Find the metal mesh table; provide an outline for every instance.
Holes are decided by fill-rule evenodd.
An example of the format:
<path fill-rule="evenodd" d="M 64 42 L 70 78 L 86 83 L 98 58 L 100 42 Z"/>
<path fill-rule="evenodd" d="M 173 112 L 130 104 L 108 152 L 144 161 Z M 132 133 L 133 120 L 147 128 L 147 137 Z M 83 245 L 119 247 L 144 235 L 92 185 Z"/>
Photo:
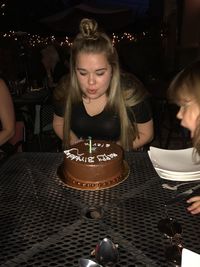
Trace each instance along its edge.
<path fill-rule="evenodd" d="M 19 153 L 15 155 L 2 165 L 0 171 L 0 267 L 8 267 L 23 266 L 27 267 L 38 266 L 44 267 L 49 266 L 62 266 L 76 267 L 80 258 L 88 258 L 94 260 L 91 252 L 99 241 L 106 237 L 119 245 L 119 260 L 116 266 L 137 267 L 171 266 L 166 260 L 164 254 L 166 243 L 165 239 L 159 232 L 157 228 L 158 221 L 165 216 L 164 207 L 165 201 L 171 198 L 176 193 L 161 188 L 161 180 L 153 168 L 146 152 L 131 152 L 126 154 L 126 160 L 130 167 L 130 175 L 124 182 L 112 188 L 98 191 L 82 191 L 69 188 L 63 184 L 57 174 L 57 169 L 63 161 L 63 153 Z M 183 242 L 186 247 L 200 254 L 200 217 L 188 214 L 183 203 L 171 205 L 168 209 L 169 215 L 177 219 L 183 225 Z M 92 216 L 94 210 L 98 213 L 97 217 Z"/>

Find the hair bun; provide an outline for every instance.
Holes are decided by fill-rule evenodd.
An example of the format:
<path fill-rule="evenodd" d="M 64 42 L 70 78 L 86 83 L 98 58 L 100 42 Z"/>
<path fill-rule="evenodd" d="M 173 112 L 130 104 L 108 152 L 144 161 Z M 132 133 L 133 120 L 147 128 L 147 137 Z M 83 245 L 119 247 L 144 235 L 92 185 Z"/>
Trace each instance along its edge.
<path fill-rule="evenodd" d="M 92 19 L 89 19 L 85 18 L 81 20 L 80 25 L 80 31 L 83 37 L 87 39 L 95 39 L 93 40 L 97 39 L 99 34 L 98 33 L 97 28 L 98 30 L 98 25 L 96 21 Z"/>

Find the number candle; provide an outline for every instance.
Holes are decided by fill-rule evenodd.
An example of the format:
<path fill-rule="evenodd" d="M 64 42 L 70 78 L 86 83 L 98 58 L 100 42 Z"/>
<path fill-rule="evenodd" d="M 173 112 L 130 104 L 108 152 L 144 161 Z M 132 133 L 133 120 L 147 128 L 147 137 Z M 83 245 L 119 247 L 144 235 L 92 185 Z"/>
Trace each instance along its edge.
<path fill-rule="evenodd" d="M 89 141 L 89 153 L 92 153 L 92 139 L 89 135 L 88 139 Z"/>

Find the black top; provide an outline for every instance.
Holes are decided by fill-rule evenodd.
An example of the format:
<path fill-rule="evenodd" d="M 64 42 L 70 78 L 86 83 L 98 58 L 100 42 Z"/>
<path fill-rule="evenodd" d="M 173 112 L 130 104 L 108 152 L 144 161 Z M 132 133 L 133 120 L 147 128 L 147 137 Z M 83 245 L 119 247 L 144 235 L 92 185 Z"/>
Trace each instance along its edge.
<path fill-rule="evenodd" d="M 120 136 L 120 122 L 118 114 L 105 109 L 100 113 L 96 115 L 92 116 L 88 115 L 83 103 L 84 102 L 80 102 L 72 107 L 71 124 L 71 130 L 75 133 L 78 138 L 82 138 L 84 139 L 90 136 L 94 139 L 105 140 L 118 140 Z M 144 123 L 152 119 L 152 114 L 150 104 L 148 99 L 145 99 L 144 101 L 138 104 L 131 108 L 132 112 L 133 112 L 135 117 L 134 122 L 139 123 Z M 64 111 L 64 105 L 56 102 L 54 106 L 54 111 L 57 116 L 63 117 Z M 131 114 L 130 113 L 129 118 L 133 121 Z"/>

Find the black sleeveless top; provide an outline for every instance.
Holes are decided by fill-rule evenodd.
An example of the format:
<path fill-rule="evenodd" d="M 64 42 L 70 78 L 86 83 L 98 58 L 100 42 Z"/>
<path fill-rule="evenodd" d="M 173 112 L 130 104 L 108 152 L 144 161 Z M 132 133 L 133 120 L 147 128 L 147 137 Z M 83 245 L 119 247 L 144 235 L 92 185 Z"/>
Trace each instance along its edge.
<path fill-rule="evenodd" d="M 92 116 L 88 115 L 84 106 L 83 102 L 80 102 L 72 107 L 71 124 L 71 129 L 75 134 L 78 138 L 82 138 L 84 139 L 90 136 L 94 139 L 103 140 L 110 140 L 115 141 L 119 140 L 120 134 L 120 122 L 118 114 L 112 112 L 106 109 L 105 109 L 100 113 L 96 115 Z M 134 114 L 135 118 L 134 122 L 139 123 L 144 123 L 152 119 L 152 115 L 151 108 L 148 98 L 145 100 L 131 108 L 131 109 Z M 57 116 L 64 117 L 64 105 L 55 101 L 54 106 L 54 111 Z M 129 118 L 133 121 L 131 114 L 129 114 Z"/>

